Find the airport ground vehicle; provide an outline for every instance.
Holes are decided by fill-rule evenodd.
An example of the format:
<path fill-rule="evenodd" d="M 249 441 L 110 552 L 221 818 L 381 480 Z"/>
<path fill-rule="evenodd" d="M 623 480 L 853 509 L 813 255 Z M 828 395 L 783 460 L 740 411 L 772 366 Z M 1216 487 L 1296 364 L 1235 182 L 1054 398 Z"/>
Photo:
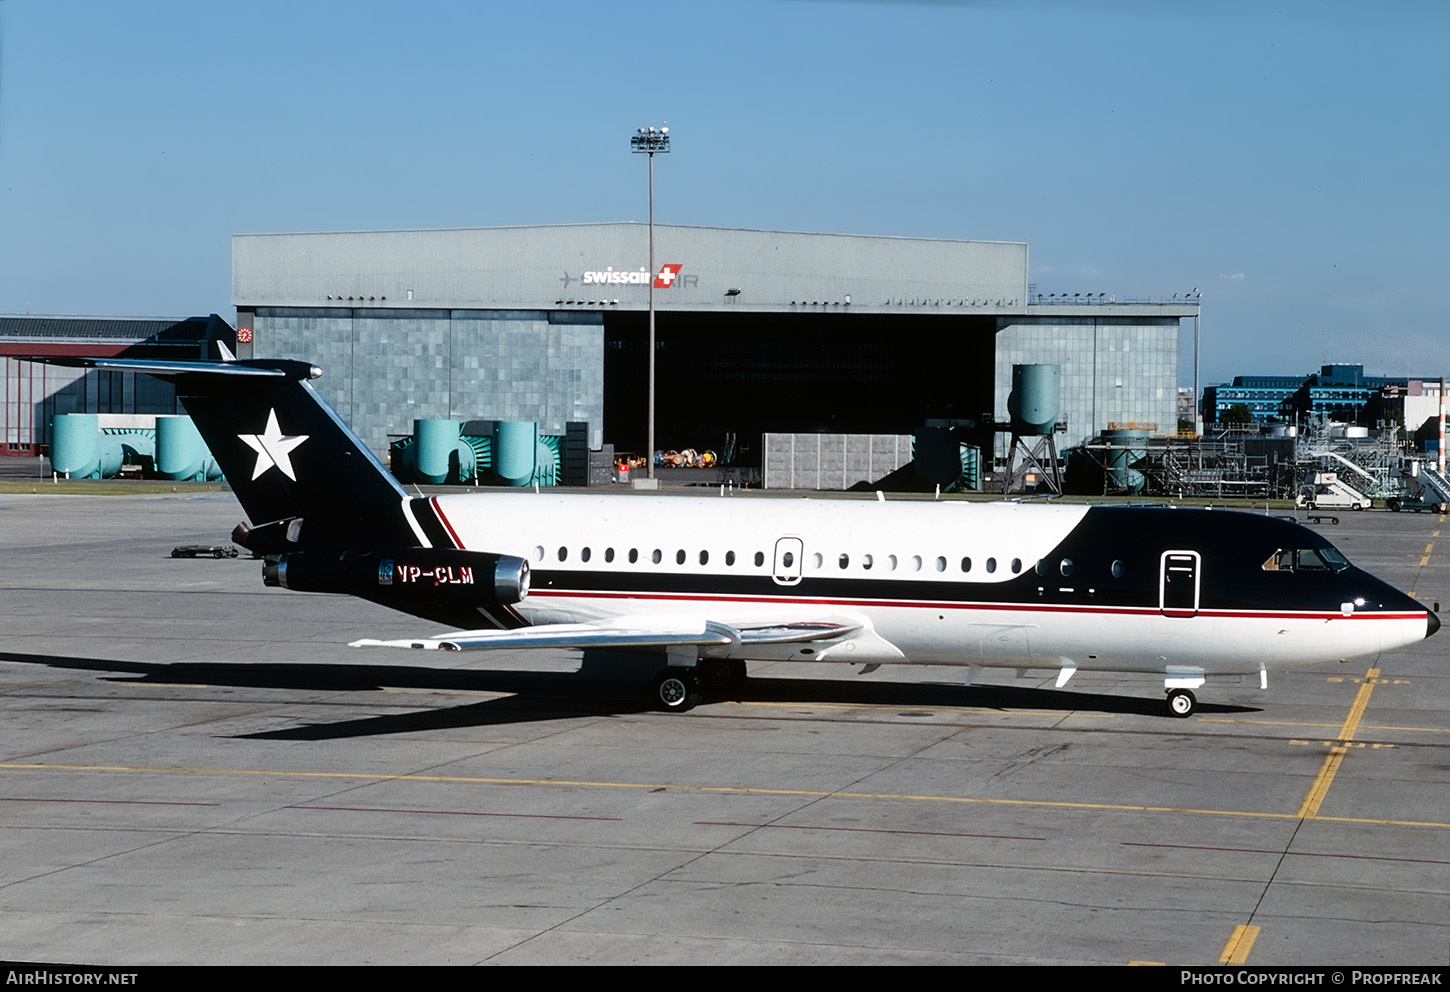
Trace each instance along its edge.
<path fill-rule="evenodd" d="M 239 553 L 235 547 L 215 545 L 185 545 L 174 547 L 171 552 L 171 558 L 237 558 Z"/>
<path fill-rule="evenodd" d="M 1321 510 L 1347 509 L 1358 510 L 1369 509 L 1373 501 L 1348 484 L 1335 472 L 1320 472 L 1314 474 L 1311 480 L 1304 485 L 1296 495 L 1296 507 Z"/>

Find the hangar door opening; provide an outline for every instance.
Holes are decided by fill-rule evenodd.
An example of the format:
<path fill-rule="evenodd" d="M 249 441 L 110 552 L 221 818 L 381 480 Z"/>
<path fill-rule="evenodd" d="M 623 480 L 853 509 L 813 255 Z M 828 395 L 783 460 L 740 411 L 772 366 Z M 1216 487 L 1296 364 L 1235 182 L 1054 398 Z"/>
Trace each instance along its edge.
<path fill-rule="evenodd" d="M 993 317 L 955 316 L 748 313 L 657 314 L 657 446 L 663 449 L 708 448 L 718 450 L 725 433 L 735 433 L 742 449 L 741 464 L 748 464 L 763 432 L 910 433 L 929 418 L 975 419 L 992 410 L 996 327 Z M 647 430 L 647 313 L 620 312 L 605 315 L 604 437 L 619 450 L 643 451 Z"/>

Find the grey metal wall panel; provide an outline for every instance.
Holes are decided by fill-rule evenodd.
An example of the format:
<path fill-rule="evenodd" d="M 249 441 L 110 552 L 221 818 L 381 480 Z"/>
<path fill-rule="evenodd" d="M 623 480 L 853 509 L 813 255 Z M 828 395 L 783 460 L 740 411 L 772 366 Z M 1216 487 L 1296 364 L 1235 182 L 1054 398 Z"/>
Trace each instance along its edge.
<path fill-rule="evenodd" d="M 416 419 L 528 420 L 538 422 L 543 433 L 562 434 L 568 421 L 588 422 L 591 448 L 603 444 L 603 323 L 598 313 L 558 323 L 541 311 L 486 312 L 482 311 L 283 308 L 260 308 L 254 317 L 254 346 L 257 354 L 310 361 L 324 370 L 315 387 L 376 453 L 385 454 L 390 436 L 412 433 Z"/>
<path fill-rule="evenodd" d="M 1007 404 L 1014 364 L 1058 364 L 1061 368 L 1061 419 L 1068 422 L 1067 436 L 1058 438 L 1059 449 L 1082 443 L 1110 423 L 1152 424 L 1163 433 L 1176 432 L 1179 325 L 1178 318 L 1044 317 L 1000 319 L 997 340 L 994 416 L 999 422 L 1008 419 Z M 1004 456 L 1011 437 L 998 434 L 996 445 L 998 457 Z"/>
<path fill-rule="evenodd" d="M 354 305 L 371 307 L 524 308 L 571 306 L 641 309 L 647 306 L 648 281 L 598 283 L 596 278 L 648 268 L 648 227 L 640 223 L 545 227 L 373 232 L 235 235 L 233 239 L 233 302 L 241 307 Z M 1026 306 L 1027 244 L 721 229 L 656 225 L 656 263 L 682 265 L 674 285 L 656 291 L 656 308 L 679 310 L 818 308 L 851 308 L 864 311 L 1018 309 Z"/>

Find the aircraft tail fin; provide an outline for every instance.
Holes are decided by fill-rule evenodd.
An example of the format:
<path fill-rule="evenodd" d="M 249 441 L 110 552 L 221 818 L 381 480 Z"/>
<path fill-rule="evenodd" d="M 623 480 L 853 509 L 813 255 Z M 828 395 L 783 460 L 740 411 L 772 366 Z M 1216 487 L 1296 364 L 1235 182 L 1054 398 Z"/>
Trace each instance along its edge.
<path fill-rule="evenodd" d="M 182 361 L 109 358 L 47 358 L 51 363 L 113 371 L 143 372 L 175 383 L 178 396 L 227 478 L 253 525 L 239 528 L 233 537 L 248 548 L 265 554 L 304 548 L 346 549 L 357 546 L 430 544 L 413 518 L 408 494 L 374 455 L 309 384 L 322 372 L 308 363 L 288 360 L 237 360 L 226 354 L 221 361 Z"/>

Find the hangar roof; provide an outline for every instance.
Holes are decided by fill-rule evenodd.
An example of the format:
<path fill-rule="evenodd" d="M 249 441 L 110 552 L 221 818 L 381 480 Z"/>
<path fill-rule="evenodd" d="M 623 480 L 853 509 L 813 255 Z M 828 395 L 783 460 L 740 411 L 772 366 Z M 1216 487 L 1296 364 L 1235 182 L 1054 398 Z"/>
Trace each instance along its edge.
<path fill-rule="evenodd" d="M 553 226 L 401 231 L 236 235 L 233 239 L 233 303 L 238 306 L 494 309 L 645 309 L 649 292 L 648 226 L 637 222 Z M 655 225 L 656 308 L 663 310 L 839 310 L 887 312 L 950 308 L 959 312 L 1022 311 L 1027 303 L 1027 244 Z"/>
<path fill-rule="evenodd" d="M 221 339 L 230 347 L 235 345 L 235 332 L 223 318 L 213 313 L 207 317 L 191 317 L 182 319 L 36 315 L 0 316 L 0 355 L 120 355 L 186 358 L 207 357 L 210 341 Z"/>

